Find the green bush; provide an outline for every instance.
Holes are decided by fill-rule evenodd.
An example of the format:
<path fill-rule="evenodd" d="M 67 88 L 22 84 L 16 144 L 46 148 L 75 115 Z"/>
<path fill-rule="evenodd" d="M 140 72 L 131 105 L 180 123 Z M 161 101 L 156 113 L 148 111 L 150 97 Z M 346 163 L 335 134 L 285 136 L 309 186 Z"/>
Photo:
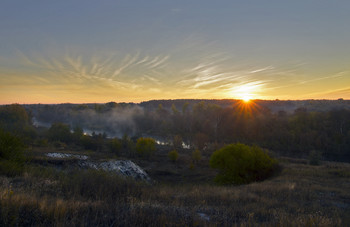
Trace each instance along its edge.
<path fill-rule="evenodd" d="M 0 160 L 0 175 L 5 175 L 9 177 L 19 176 L 22 175 L 23 171 L 24 171 L 24 167 L 23 163 L 15 161 L 9 160 Z"/>
<path fill-rule="evenodd" d="M 139 155 L 145 158 L 150 158 L 148 157 L 152 156 L 156 149 L 156 143 L 154 139 L 150 138 L 144 138 L 142 137 L 138 139 L 136 145 L 136 150 Z"/>
<path fill-rule="evenodd" d="M 310 152 L 309 155 L 308 160 L 309 158 L 309 164 L 312 165 L 320 165 L 321 156 L 320 152 L 318 152 L 314 150 Z"/>
<path fill-rule="evenodd" d="M 169 159 L 174 162 L 176 162 L 178 159 L 179 155 L 177 151 L 175 150 L 173 150 L 169 152 L 168 155 Z"/>
<path fill-rule="evenodd" d="M 255 146 L 250 146 L 238 143 L 234 144 L 228 145 L 218 150 L 213 153 L 210 159 L 210 165 L 211 167 L 219 170 L 219 172 L 215 179 L 216 182 L 220 184 L 243 184 L 263 180 L 272 175 L 273 172 L 277 166 L 277 161 L 269 156 L 264 150 L 259 147 Z"/>
<path fill-rule="evenodd" d="M 20 139 L 12 134 L 8 132 L 5 132 L 0 129 L 0 159 L 3 159 L 15 161 L 20 161 L 24 159 L 23 152 L 22 153 L 23 147 L 23 145 Z"/>
<path fill-rule="evenodd" d="M 52 141 L 58 141 L 67 143 L 72 141 L 72 135 L 70 131 L 70 126 L 66 124 L 62 123 L 53 123 L 49 129 L 48 132 L 48 138 Z"/>
<path fill-rule="evenodd" d="M 24 131 L 28 129 L 26 128 L 31 124 L 30 117 L 24 107 L 18 104 L 10 104 L 12 105 L 8 105 L 0 106 L 0 125 L 4 130 L 12 132 L 12 133 L 24 135 Z"/>
<path fill-rule="evenodd" d="M 0 129 L 0 174 L 3 174 L 9 176 L 14 176 L 19 175 L 23 172 L 23 168 L 26 158 L 24 155 L 23 150 L 23 145 L 20 139 L 17 137 L 8 132 L 5 132 Z"/>
<path fill-rule="evenodd" d="M 202 155 L 199 149 L 194 149 L 196 150 L 192 152 L 192 160 L 196 163 L 200 161 L 202 157 Z"/>
<path fill-rule="evenodd" d="M 122 147 L 122 142 L 117 138 L 115 138 L 111 140 L 109 144 L 110 151 L 113 153 L 118 154 L 119 154 L 120 151 Z"/>

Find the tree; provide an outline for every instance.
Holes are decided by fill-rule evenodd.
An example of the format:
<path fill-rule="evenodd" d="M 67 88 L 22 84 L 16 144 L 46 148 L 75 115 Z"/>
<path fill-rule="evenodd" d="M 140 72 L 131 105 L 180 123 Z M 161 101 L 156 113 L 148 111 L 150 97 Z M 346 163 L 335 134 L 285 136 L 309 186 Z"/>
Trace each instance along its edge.
<path fill-rule="evenodd" d="M 48 136 L 52 141 L 69 142 L 73 139 L 72 138 L 69 125 L 62 123 L 53 123 L 48 131 Z"/>
<path fill-rule="evenodd" d="M 182 147 L 182 143 L 183 141 L 181 136 L 179 135 L 175 135 L 173 139 L 173 145 L 175 149 L 181 149 Z"/>
<path fill-rule="evenodd" d="M 174 104 L 172 104 L 171 108 L 174 115 L 180 114 L 179 113 L 179 112 Z"/>
<path fill-rule="evenodd" d="M 21 160 L 23 159 L 22 148 L 23 150 L 23 145 L 19 138 L 15 136 L 8 132 L 4 132 L 4 131 L 0 129 L 0 159 L 11 160 L 16 161 Z"/>
<path fill-rule="evenodd" d="M 179 155 L 177 151 L 175 150 L 173 150 L 169 152 L 168 155 L 169 159 L 173 162 L 176 162 L 178 159 Z"/>
<path fill-rule="evenodd" d="M 139 155 L 145 158 L 150 158 L 148 157 L 152 156 L 156 149 L 156 143 L 154 139 L 152 138 L 144 138 L 142 137 L 138 139 L 136 145 L 136 150 Z"/>
<path fill-rule="evenodd" d="M 77 127 L 74 127 L 73 133 L 72 135 L 73 139 L 76 144 L 80 144 L 82 136 L 84 135 L 83 129 L 79 126 L 75 126 Z"/>
<path fill-rule="evenodd" d="M 196 133 L 195 136 L 194 142 L 197 149 L 203 150 L 206 145 L 206 143 L 210 142 L 209 141 L 209 137 L 206 134 L 202 133 Z"/>
<path fill-rule="evenodd" d="M 1 128 L 16 135 L 18 135 L 25 139 L 29 138 L 31 139 L 35 138 L 36 134 L 31 121 L 31 117 L 24 107 L 18 104 L 12 104 L 10 105 L 0 106 L 0 128 Z"/>
<path fill-rule="evenodd" d="M 116 154 L 118 154 L 120 151 L 122 147 L 122 142 L 117 138 L 115 138 L 111 140 L 109 145 L 110 149 L 110 151 Z"/>
<path fill-rule="evenodd" d="M 183 104 L 182 110 L 182 114 L 184 115 L 188 114 L 189 110 L 189 103 L 187 102 Z"/>
<path fill-rule="evenodd" d="M 201 160 L 202 156 L 202 155 L 199 149 L 195 149 L 192 153 L 192 160 L 196 163 L 197 163 Z"/>
<path fill-rule="evenodd" d="M 30 124 L 30 118 L 27 112 L 24 107 L 18 104 L 14 104 L 10 105 L 2 106 L 0 108 L 0 124 L 8 125 L 10 126 L 17 125 L 21 125 L 21 126 Z"/>
<path fill-rule="evenodd" d="M 210 167 L 220 170 L 216 177 L 215 181 L 220 184 L 240 184 L 249 183 L 255 181 L 260 181 L 265 179 L 270 176 L 271 176 L 277 165 L 277 161 L 269 156 L 266 151 L 256 146 L 250 146 L 239 143 L 228 145 L 218 150 L 213 153 L 210 159 Z"/>
<path fill-rule="evenodd" d="M 24 164 L 26 160 L 26 158 L 23 151 L 23 145 L 20 139 L 16 136 L 8 132 L 4 132 L 4 131 L 0 129 L 0 175 L 4 174 L 8 176 L 16 176 L 22 174 L 24 169 Z"/>

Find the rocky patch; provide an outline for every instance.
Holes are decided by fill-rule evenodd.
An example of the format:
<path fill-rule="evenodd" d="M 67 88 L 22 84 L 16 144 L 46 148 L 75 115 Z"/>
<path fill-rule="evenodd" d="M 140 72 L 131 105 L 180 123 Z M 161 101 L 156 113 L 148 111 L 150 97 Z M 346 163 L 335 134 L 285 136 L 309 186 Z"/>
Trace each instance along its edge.
<path fill-rule="evenodd" d="M 140 180 L 148 182 L 151 182 L 151 179 L 145 171 L 140 167 L 131 161 L 129 160 L 112 160 L 103 162 L 79 161 L 79 166 L 82 168 L 88 168 L 99 169 L 110 172 L 114 172 L 120 175 L 133 178 L 136 180 Z"/>
<path fill-rule="evenodd" d="M 122 176 L 129 177 L 134 178 L 132 179 L 144 181 L 150 183 L 152 182 L 151 178 L 148 175 L 141 167 L 137 165 L 133 162 L 129 160 L 120 160 L 98 161 L 90 161 L 88 156 L 84 155 L 79 155 L 64 153 L 47 153 L 46 156 L 49 157 L 62 160 L 72 158 L 79 160 L 76 162 L 79 168 L 87 169 L 88 168 L 116 173 Z"/>

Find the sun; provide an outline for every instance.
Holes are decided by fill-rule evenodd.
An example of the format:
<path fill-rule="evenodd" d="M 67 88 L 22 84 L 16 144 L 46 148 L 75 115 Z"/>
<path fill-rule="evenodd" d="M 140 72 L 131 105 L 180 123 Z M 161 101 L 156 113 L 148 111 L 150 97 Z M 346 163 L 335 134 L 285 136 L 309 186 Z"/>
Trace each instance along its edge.
<path fill-rule="evenodd" d="M 249 96 L 242 96 L 242 98 L 241 98 L 243 102 L 248 103 L 252 100 L 251 99 Z"/>
<path fill-rule="evenodd" d="M 247 104 L 257 97 L 257 93 L 260 89 L 261 85 L 260 84 L 252 83 L 245 83 L 247 84 L 243 84 L 237 87 L 233 90 L 233 94 L 239 99 L 243 101 L 243 102 Z"/>
<path fill-rule="evenodd" d="M 244 103 L 248 104 L 253 98 L 252 92 L 251 94 L 248 90 L 248 93 L 246 89 L 245 91 L 244 91 L 239 94 L 238 94 L 240 101 L 241 99 Z"/>

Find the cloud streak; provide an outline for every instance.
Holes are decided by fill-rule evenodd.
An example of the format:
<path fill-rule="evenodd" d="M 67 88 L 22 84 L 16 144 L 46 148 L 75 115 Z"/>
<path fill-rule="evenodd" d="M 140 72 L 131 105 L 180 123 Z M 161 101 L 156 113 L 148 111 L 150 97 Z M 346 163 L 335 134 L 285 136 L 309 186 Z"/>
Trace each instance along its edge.
<path fill-rule="evenodd" d="M 294 97 L 292 91 L 300 87 L 323 81 L 346 80 L 349 71 L 344 70 L 338 73 L 316 77 L 309 77 L 303 70 L 305 63 L 286 66 L 267 64 L 255 65 L 246 61 L 239 61 L 223 52 L 204 51 L 199 54 L 195 54 L 179 58 L 179 53 L 170 52 L 166 54 L 156 54 L 152 55 L 141 51 L 125 54 L 117 52 L 111 53 L 95 53 L 91 55 L 75 53 L 67 51 L 60 55 L 28 54 L 18 51 L 19 67 L 12 69 L 11 77 L 1 77 L 1 83 L 7 85 L 8 89 L 14 86 L 26 85 L 28 89 L 37 89 L 41 87 L 46 91 L 52 90 L 59 93 L 63 90 L 79 95 L 89 94 L 102 97 L 106 96 L 111 97 L 108 101 L 114 97 L 128 97 L 132 100 L 180 98 L 240 98 L 244 95 L 259 99 L 268 98 Z M 326 95 L 323 91 L 314 90 L 309 92 L 309 96 Z M 335 92 L 342 89 L 340 85 L 328 91 Z"/>

